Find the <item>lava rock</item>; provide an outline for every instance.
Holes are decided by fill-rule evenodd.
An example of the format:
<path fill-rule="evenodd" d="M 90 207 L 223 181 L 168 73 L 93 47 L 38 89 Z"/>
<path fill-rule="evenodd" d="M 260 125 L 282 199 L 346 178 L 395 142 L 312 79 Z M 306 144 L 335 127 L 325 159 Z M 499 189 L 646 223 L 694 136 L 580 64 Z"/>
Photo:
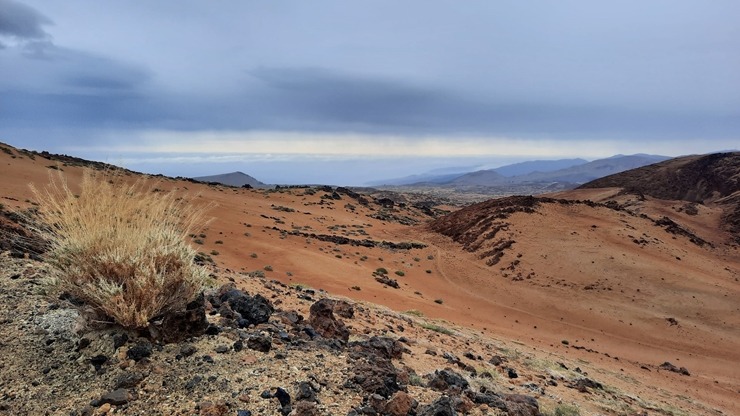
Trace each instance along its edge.
<path fill-rule="evenodd" d="M 310 402 L 306 401 L 298 401 L 295 406 L 294 412 L 290 414 L 293 416 L 320 416 L 319 411 L 315 403 Z"/>
<path fill-rule="evenodd" d="M 428 383 L 428 387 L 438 391 L 446 391 L 453 387 L 458 389 L 461 391 L 468 388 L 469 384 L 465 378 L 458 373 L 455 372 L 450 369 L 446 369 L 442 370 L 436 370 L 431 379 Z"/>
<path fill-rule="evenodd" d="M 250 337 L 247 341 L 247 348 L 265 353 L 269 352 L 272 346 L 271 338 L 264 336 L 259 335 L 259 336 Z"/>
<path fill-rule="evenodd" d="M 104 355 L 96 355 L 90 359 L 90 362 L 94 367 L 96 371 L 100 371 L 103 365 L 108 361 L 108 357 Z"/>
<path fill-rule="evenodd" d="M 309 324 L 324 338 L 337 339 L 346 343 L 349 338 L 349 331 L 345 326 L 344 322 L 335 318 L 333 312 L 333 303 L 328 299 L 323 299 L 314 303 L 310 308 Z"/>
<path fill-rule="evenodd" d="M 121 334 L 115 334 L 113 337 L 113 346 L 114 350 L 116 350 L 120 347 L 124 345 L 128 342 L 129 338 L 128 334 L 124 333 L 119 333 Z"/>
<path fill-rule="evenodd" d="M 149 324 L 148 329 L 151 339 L 167 343 L 178 342 L 186 338 L 200 336 L 205 332 L 209 325 L 206 317 L 205 308 L 205 298 L 202 292 L 196 299 L 186 305 L 186 310 L 167 314 L 162 317 L 153 319 Z"/>
<path fill-rule="evenodd" d="M 426 406 L 421 407 L 418 413 L 417 412 L 418 416 L 456 416 L 457 414 L 451 399 L 447 396 L 442 396 L 431 404 Z"/>
<path fill-rule="evenodd" d="M 538 403 L 534 397 L 518 394 L 511 394 L 504 397 L 507 415 L 512 416 L 541 416 Z"/>
<path fill-rule="evenodd" d="M 128 390 L 123 388 L 119 388 L 103 395 L 99 401 L 101 405 L 107 403 L 118 406 L 123 405 L 134 399 L 131 394 Z"/>
<path fill-rule="evenodd" d="M 127 357 L 137 362 L 144 358 L 151 356 L 152 352 L 152 344 L 146 340 L 142 340 L 137 343 L 134 347 L 130 348 L 127 352 Z"/>
<path fill-rule="evenodd" d="M 181 346 L 180 350 L 180 354 L 185 357 L 187 357 L 191 356 L 197 352 L 197 348 L 194 346 L 190 344 L 186 344 Z"/>
<path fill-rule="evenodd" d="M 406 393 L 402 391 L 398 391 L 389 399 L 385 406 L 384 413 L 393 416 L 406 416 L 412 413 L 413 410 L 417 408 L 418 402 Z"/>
<path fill-rule="evenodd" d="M 135 387 L 139 384 L 145 379 L 145 375 L 139 372 L 125 372 L 117 376 L 114 383 L 114 389 L 129 388 Z"/>
<path fill-rule="evenodd" d="M 310 383 L 304 381 L 299 383 L 298 387 L 298 391 L 296 395 L 296 401 L 300 401 L 317 402 L 316 392 L 313 388 Z"/>

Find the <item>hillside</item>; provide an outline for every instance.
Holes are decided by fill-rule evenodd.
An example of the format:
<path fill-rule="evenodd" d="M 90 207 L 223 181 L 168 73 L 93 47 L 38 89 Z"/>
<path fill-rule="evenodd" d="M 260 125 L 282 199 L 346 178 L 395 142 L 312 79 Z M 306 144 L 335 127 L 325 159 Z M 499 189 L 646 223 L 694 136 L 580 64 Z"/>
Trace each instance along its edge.
<path fill-rule="evenodd" d="M 33 243 L 13 212 L 35 207 L 28 183 L 44 186 L 50 173 L 63 172 L 74 189 L 82 167 L 6 147 L 0 154 L 1 241 L 0 320 L 6 338 L 0 344 L 0 414 L 86 414 L 108 412 L 142 415 L 154 405 L 167 414 L 282 414 L 278 386 L 289 395 L 296 414 L 394 414 L 430 415 L 441 408 L 457 408 L 457 414 L 533 414 L 533 400 L 546 416 L 568 407 L 583 414 L 630 415 L 713 415 L 738 413 L 740 322 L 739 296 L 740 255 L 719 230 L 722 209 L 711 205 L 699 206 L 694 216 L 683 209 L 686 203 L 620 194 L 618 189 L 581 189 L 549 198 L 522 197 L 494 200 L 442 215 L 446 206 L 415 202 L 388 192 L 374 196 L 343 188 L 303 187 L 272 189 L 230 188 L 162 177 L 146 177 L 158 192 L 175 191 L 192 204 L 218 203 L 208 228 L 190 238 L 218 282 L 204 305 L 207 320 L 221 331 L 169 344 L 131 333 L 121 345 L 121 331 L 114 327 L 77 325 L 76 308 L 65 300 L 46 298 L 40 289 L 44 276 L 43 247 Z M 267 322 L 243 328 L 231 326 L 228 308 L 219 306 L 218 286 L 228 283 L 268 300 L 274 309 Z M 353 318 L 340 315 L 347 332 L 315 336 L 321 324 L 311 318 L 311 306 L 323 298 L 346 300 L 354 307 Z M 391 413 L 387 406 L 408 402 L 407 412 Z M 139 176 L 131 171 L 107 171 L 131 180 Z M 148 358 L 136 354 L 147 349 L 145 340 L 152 345 Z"/>
<path fill-rule="evenodd" d="M 698 155 L 676 158 L 625 172 L 607 176 L 582 185 L 580 189 L 618 187 L 622 188 L 627 192 L 636 192 L 662 199 L 682 200 L 702 203 L 714 201 L 740 191 L 740 151 L 731 153 L 719 153 L 707 155 Z"/>
<path fill-rule="evenodd" d="M 201 182 L 222 184 L 223 185 L 238 187 L 249 186 L 255 188 L 263 188 L 269 186 L 251 176 L 239 171 L 236 172 L 198 177 L 194 177 L 193 179 Z"/>
<path fill-rule="evenodd" d="M 726 211 L 723 220 L 726 226 L 736 237 L 740 243 L 740 152 L 733 152 L 681 157 L 598 179 L 583 185 L 579 189 L 604 188 L 613 187 L 622 188 L 623 192 L 648 196 L 666 200 L 679 200 L 707 205 L 717 203 Z"/>

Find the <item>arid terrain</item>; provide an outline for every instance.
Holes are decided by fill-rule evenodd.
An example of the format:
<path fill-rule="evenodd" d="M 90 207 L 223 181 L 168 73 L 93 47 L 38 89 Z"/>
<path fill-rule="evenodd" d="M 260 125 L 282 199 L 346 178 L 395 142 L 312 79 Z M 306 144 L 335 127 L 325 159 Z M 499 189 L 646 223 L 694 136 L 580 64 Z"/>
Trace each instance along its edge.
<path fill-rule="evenodd" d="M 23 232 L 8 212 L 32 208 L 36 202 L 28 184 L 42 187 L 60 169 L 74 187 L 85 164 L 79 160 L 25 152 L 0 144 L 1 251 L 0 354 L 0 414 L 236 414 L 240 408 L 256 414 L 281 414 L 277 399 L 261 398 L 263 391 L 283 387 L 295 398 L 310 394 L 300 382 L 313 383 L 317 414 L 360 414 L 375 401 L 377 414 L 393 414 L 384 403 L 394 392 L 375 393 L 349 380 L 362 372 L 360 361 L 392 362 L 408 395 L 420 403 L 414 412 L 423 414 L 444 395 L 466 398 L 456 405 L 460 414 L 531 414 L 517 400 L 536 398 L 542 413 L 553 414 L 559 406 L 572 406 L 585 415 L 738 415 L 740 409 L 740 250 L 732 216 L 738 200 L 738 186 L 686 200 L 621 188 L 616 178 L 603 187 L 565 191 L 540 197 L 507 197 L 460 208 L 417 199 L 405 204 L 402 196 L 379 197 L 331 187 L 248 189 L 203 184 L 180 179 L 149 177 L 155 191 L 176 191 L 193 204 L 214 205 L 209 212 L 212 221 L 190 240 L 211 266 L 219 285 L 232 282 L 238 289 L 270 299 L 276 311 L 269 321 L 245 331 L 233 328 L 187 341 L 199 352 L 191 357 L 175 359 L 183 345 L 163 344 L 142 362 L 126 355 L 137 345 L 133 340 L 113 349 L 114 329 L 91 326 L 54 337 L 43 324 L 70 305 L 42 296 L 43 263 L 35 260 L 35 251 L 11 240 Z M 352 347 L 307 339 L 291 311 L 309 320 L 311 304 L 325 297 L 345 300 L 354 305 L 353 317 L 344 317 Z M 366 345 L 373 334 L 397 341 L 404 353 L 372 358 L 381 348 Z M 435 385 L 434 373 L 447 367 L 464 376 L 471 387 Z M 232 347 L 236 340 L 272 339 L 272 352 Z M 125 386 L 131 396 L 119 405 L 96 401 L 115 387 Z M 464 391 L 493 392 L 510 406 L 502 408 Z M 122 374 L 145 374 L 143 382 L 118 383 Z M 213 301 L 211 323 L 225 318 Z M 99 366 L 88 364 L 97 354 L 107 357 Z M 107 175 L 139 176 L 131 172 L 108 170 Z"/>

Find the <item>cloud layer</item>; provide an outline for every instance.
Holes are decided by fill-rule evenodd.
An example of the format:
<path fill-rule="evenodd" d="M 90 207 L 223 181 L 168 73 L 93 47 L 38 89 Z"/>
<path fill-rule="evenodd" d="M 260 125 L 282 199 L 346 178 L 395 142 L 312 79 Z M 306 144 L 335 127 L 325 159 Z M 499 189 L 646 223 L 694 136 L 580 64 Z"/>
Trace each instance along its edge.
<path fill-rule="evenodd" d="M 374 157 L 379 151 L 426 154 L 433 136 L 438 153 L 467 154 L 469 148 L 483 155 L 498 147 L 511 152 L 548 150 L 554 158 L 563 148 L 576 157 L 596 149 L 629 148 L 635 153 L 657 148 L 665 155 L 724 149 L 740 136 L 740 28 L 740 2 L 720 0 L 709 3 L 689 0 L 627 1 L 609 4 L 580 0 L 539 3 L 536 8 L 519 1 L 457 3 L 415 0 L 400 3 L 389 0 L 360 4 L 329 0 L 283 3 L 227 1 L 215 5 L 196 1 L 125 3 L 70 0 L 62 2 L 0 0 L 0 140 L 23 146 L 56 151 L 150 146 L 186 143 L 198 136 L 212 152 L 239 148 L 276 150 L 304 149 L 306 154 L 363 153 Z M 229 143 L 208 138 L 210 134 L 237 138 Z M 282 139 L 291 133 L 301 141 Z M 540 141 L 554 145 L 536 147 Z"/>

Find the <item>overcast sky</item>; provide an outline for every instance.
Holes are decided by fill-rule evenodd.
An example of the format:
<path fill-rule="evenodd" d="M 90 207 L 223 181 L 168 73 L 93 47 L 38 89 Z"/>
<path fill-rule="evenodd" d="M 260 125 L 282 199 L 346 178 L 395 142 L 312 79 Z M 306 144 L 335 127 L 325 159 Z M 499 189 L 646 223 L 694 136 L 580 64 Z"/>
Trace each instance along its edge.
<path fill-rule="evenodd" d="M 596 158 L 621 153 L 688 154 L 740 148 L 740 2 L 735 0 L 689 1 L 473 1 L 188 1 L 0 0 L 0 140 L 19 147 L 73 154 L 126 165 L 137 170 L 186 176 L 219 173 L 237 168 L 268 182 L 321 182 L 351 184 L 455 164 L 499 164 L 525 159 L 571 157 Z"/>

